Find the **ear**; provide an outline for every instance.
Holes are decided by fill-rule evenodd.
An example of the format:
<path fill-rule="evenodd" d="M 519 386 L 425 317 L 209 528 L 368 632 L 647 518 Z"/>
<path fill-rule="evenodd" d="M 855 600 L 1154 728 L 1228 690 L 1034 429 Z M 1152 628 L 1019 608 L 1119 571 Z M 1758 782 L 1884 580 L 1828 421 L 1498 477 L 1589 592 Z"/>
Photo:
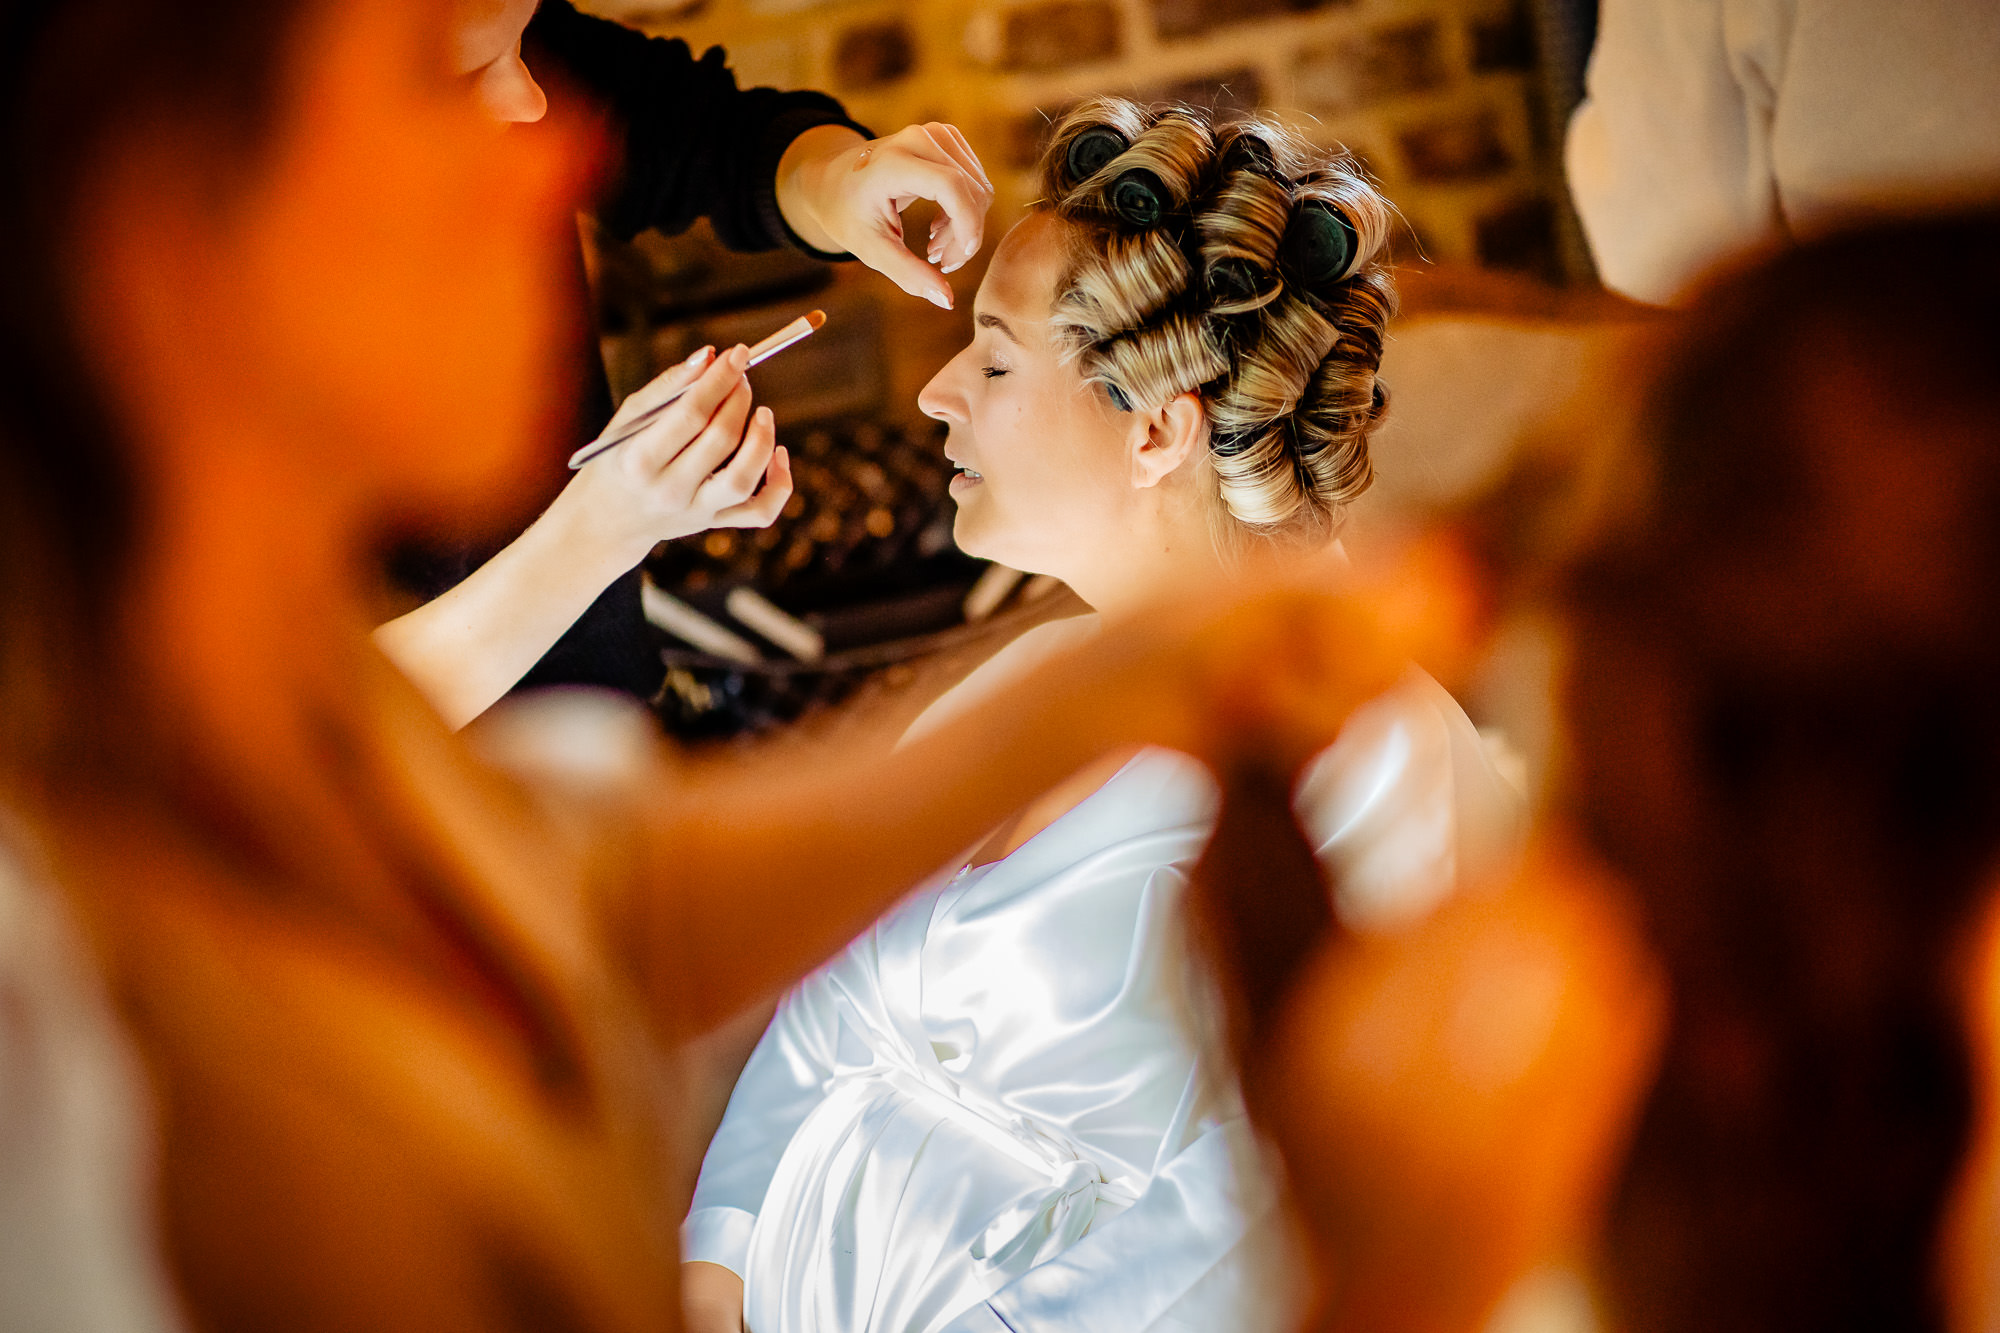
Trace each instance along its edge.
<path fill-rule="evenodd" d="M 1138 413 L 1130 439 L 1131 480 L 1135 488 L 1143 489 L 1158 486 L 1208 445 L 1208 425 L 1205 408 L 1198 394 L 1184 391 L 1157 409 Z"/>

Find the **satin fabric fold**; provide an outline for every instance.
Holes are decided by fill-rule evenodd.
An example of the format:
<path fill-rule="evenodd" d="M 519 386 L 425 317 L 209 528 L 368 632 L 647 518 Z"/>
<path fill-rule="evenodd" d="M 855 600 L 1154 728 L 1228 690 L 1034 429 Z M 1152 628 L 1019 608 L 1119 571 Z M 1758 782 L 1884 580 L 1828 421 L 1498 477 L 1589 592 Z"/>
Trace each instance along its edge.
<path fill-rule="evenodd" d="M 1147 751 L 1006 859 L 927 883 L 787 997 L 744 1072 L 706 1159 L 684 1239 L 684 1258 L 720 1263 L 745 1277 L 747 1324 L 758 1333 L 957 1333 L 1000 1326 L 1099 1333 L 1172 1327 L 1278 1328 L 1285 1318 L 1284 1284 L 1259 1265 L 1253 1238 L 1275 1198 L 1234 1091 L 1202 1059 L 1200 992 L 1180 940 L 1179 901 L 1214 816 L 1215 787 L 1199 764 L 1165 751 Z M 1493 776 L 1469 721 L 1437 684 L 1419 674 L 1359 714 L 1301 784 L 1302 815 L 1364 915 L 1419 910 L 1449 890 L 1466 857 L 1503 846 L 1520 821 L 1519 801 Z"/>

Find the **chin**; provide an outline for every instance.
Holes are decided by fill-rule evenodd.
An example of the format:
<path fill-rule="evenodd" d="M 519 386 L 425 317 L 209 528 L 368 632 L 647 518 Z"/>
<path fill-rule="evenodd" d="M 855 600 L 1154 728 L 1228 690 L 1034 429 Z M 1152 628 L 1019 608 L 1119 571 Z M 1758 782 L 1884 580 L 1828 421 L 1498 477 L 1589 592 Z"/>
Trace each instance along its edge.
<path fill-rule="evenodd" d="M 988 559 L 993 558 L 982 539 L 981 525 L 976 518 L 969 518 L 964 503 L 959 503 L 953 526 L 953 540 L 960 551 L 975 558 Z"/>
<path fill-rule="evenodd" d="M 997 532 L 976 512 L 970 516 L 962 505 L 954 524 L 954 542 L 962 553 L 975 558 L 986 560 L 1031 575 L 1054 572 L 1047 569 L 1046 550 L 1031 542 L 1010 541 L 1007 531 Z"/>

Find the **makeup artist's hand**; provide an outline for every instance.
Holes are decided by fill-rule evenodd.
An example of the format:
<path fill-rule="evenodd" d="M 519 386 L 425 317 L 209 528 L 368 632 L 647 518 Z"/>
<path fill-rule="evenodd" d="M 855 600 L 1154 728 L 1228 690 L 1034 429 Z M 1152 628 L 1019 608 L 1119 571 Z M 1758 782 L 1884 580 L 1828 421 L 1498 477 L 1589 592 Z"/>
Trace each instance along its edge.
<path fill-rule="evenodd" d="M 688 390 L 641 433 L 585 464 L 544 514 L 523 534 L 463 582 L 430 602 L 376 630 L 376 642 L 454 729 L 476 717 L 512 687 L 608 585 L 640 562 L 657 541 L 717 527 L 764 527 L 774 520 L 792 493 L 787 452 L 776 445 L 769 409 L 754 410 L 744 373 L 748 350 L 738 345 L 717 356 L 707 347 L 632 395 L 619 413 L 625 422 L 689 384 Z"/>
<path fill-rule="evenodd" d="M 910 127 L 871 142 L 844 126 L 819 126 L 800 135 L 785 152 L 777 172 L 777 199 L 786 221 L 805 243 L 828 252 L 847 252 L 888 277 L 907 292 L 950 310 L 953 297 L 944 277 L 976 255 L 983 241 L 986 215 L 994 196 L 993 186 L 963 135 L 951 125 L 934 122 Z M 919 198 L 934 201 L 941 210 L 932 224 L 925 263 L 905 248 L 901 212 Z"/>
<path fill-rule="evenodd" d="M 626 398 L 612 424 L 629 421 L 691 384 L 654 422 L 632 438 L 583 465 L 547 515 L 566 525 L 578 554 L 587 559 L 600 554 L 613 577 L 641 561 L 656 542 L 720 527 L 762 528 L 773 522 L 793 493 L 788 453 L 776 444 L 770 409 L 754 407 L 744 371 L 748 350 L 739 345 L 718 355 L 706 347 Z"/>

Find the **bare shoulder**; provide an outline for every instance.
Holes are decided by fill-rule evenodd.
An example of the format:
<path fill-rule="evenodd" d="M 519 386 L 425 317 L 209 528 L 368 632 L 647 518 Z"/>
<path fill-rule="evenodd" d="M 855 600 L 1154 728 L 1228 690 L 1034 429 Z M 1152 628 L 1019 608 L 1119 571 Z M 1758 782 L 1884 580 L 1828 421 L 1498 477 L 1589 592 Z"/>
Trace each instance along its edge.
<path fill-rule="evenodd" d="M 904 744 L 977 709 L 1053 656 L 1091 640 L 1101 629 L 1101 617 L 1092 613 L 1041 623 L 1018 635 L 936 700 L 910 725 L 903 738 Z"/>

